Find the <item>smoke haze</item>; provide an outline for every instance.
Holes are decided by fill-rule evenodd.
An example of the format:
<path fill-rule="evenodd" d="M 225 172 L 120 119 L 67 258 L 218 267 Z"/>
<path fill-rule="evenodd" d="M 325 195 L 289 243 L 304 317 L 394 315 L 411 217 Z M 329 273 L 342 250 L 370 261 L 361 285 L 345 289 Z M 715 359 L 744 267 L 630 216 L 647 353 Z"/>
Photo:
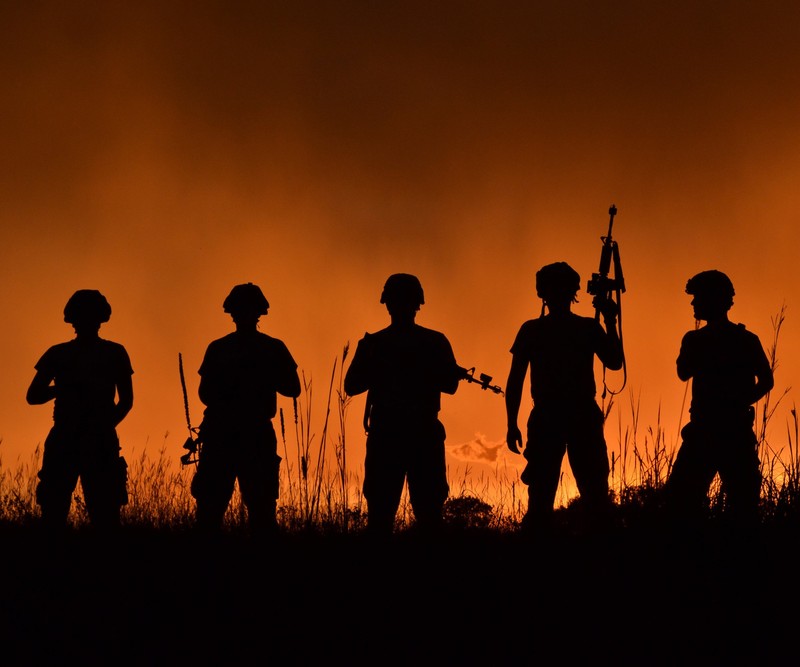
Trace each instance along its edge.
<path fill-rule="evenodd" d="M 313 386 L 320 415 L 334 364 L 364 334 L 389 323 L 378 296 L 388 274 L 401 271 L 419 275 L 427 297 L 417 322 L 447 333 L 460 364 L 487 373 L 504 386 L 513 338 L 523 320 L 539 315 L 533 276 L 542 265 L 563 259 L 580 271 L 584 285 L 597 265 L 612 202 L 619 208 L 614 227 L 629 289 L 622 299 L 628 382 L 610 418 L 609 445 L 614 447 L 635 403 L 643 426 L 660 419 L 674 441 L 684 389 L 673 368 L 682 334 L 695 325 L 684 286 L 691 274 L 713 267 L 728 272 L 737 288 L 731 318 L 745 323 L 769 346 L 775 313 L 786 303 L 775 391 L 790 387 L 800 371 L 794 310 L 800 293 L 793 265 L 799 240 L 797 179 L 800 162 L 799 6 L 794 3 L 584 2 L 456 2 L 380 4 L 350 2 L 180 3 L 11 3 L 0 9 L 4 117 L 0 137 L 0 232 L 5 313 L 0 394 L 0 454 L 6 464 L 28 457 L 49 429 L 51 407 L 26 405 L 24 397 L 35 363 L 48 346 L 73 337 L 62 317 L 63 305 L 77 288 L 100 288 L 114 309 L 100 335 L 127 345 L 134 367 L 135 408 L 120 428 L 124 451 L 166 448 L 177 457 L 185 434 L 176 355 L 183 353 L 194 421 L 201 419 L 196 372 L 208 342 L 232 330 L 220 304 L 234 283 L 259 283 L 272 305 L 260 328 L 284 340 Z M 504 446 L 505 416 L 502 398 L 465 383 L 443 406 L 451 457 L 495 464 Z M 351 402 L 348 438 L 356 462 L 364 451 L 360 421 L 363 396 Z M 575 312 L 592 316 L 591 297 L 583 293 Z M 622 374 L 611 374 L 609 386 L 621 387 Z"/>

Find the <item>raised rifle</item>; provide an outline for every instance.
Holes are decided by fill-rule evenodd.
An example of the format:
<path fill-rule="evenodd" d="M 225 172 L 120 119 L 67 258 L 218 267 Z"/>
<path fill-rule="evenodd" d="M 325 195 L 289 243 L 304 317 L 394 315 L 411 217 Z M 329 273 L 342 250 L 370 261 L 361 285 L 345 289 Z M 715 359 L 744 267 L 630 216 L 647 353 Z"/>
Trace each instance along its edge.
<path fill-rule="evenodd" d="M 622 315 L 621 296 L 626 290 L 620 257 L 618 244 L 612 237 L 612 230 L 617 208 L 613 203 L 609 209 L 609 223 L 607 235 L 601 236 L 602 246 L 598 272 L 593 273 L 587 285 L 587 292 L 597 298 L 616 302 L 618 312 L 617 323 L 617 333 L 622 343 Z M 603 398 L 607 392 L 618 394 L 625 386 L 627 379 L 627 371 L 623 352 L 623 384 L 617 391 L 611 391 L 605 383 L 605 366 L 603 370 Z M 599 320 L 600 314 L 600 307 L 595 302 L 595 320 Z M 613 263 L 613 276 L 611 275 L 612 261 Z"/>
<path fill-rule="evenodd" d="M 179 371 L 183 397 L 185 417 L 189 435 L 182 448 L 188 452 L 180 457 L 180 461 L 182 465 L 197 464 L 202 444 L 199 435 L 199 430 L 191 425 L 187 391 L 181 352 L 178 356 L 179 366 Z"/>
<path fill-rule="evenodd" d="M 591 295 L 613 300 L 620 306 L 620 297 L 626 290 L 621 263 L 618 244 L 612 237 L 612 230 L 615 216 L 617 212 L 616 206 L 612 204 L 609 210 L 609 224 L 607 236 L 601 236 L 602 246 L 598 272 L 594 273 L 587 285 L 587 292 Z M 600 311 L 596 309 L 595 318 L 599 319 Z M 610 276 L 612 260 L 613 262 L 613 277 Z"/>
<path fill-rule="evenodd" d="M 460 367 L 459 368 L 461 375 L 460 379 L 464 380 L 470 383 L 475 383 L 480 385 L 483 390 L 489 390 L 497 394 L 503 395 L 504 393 L 500 386 L 490 384 L 493 377 L 481 372 L 478 378 L 474 378 L 475 367 L 468 369 Z"/>

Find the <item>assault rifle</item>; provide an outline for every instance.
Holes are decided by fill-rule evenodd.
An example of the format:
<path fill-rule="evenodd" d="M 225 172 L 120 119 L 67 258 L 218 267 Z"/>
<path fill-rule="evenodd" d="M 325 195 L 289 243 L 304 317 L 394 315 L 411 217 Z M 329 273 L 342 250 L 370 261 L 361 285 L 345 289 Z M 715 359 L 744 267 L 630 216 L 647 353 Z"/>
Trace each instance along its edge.
<path fill-rule="evenodd" d="M 478 378 L 474 378 L 475 367 L 468 369 L 458 366 L 459 374 L 459 380 L 464 380 L 470 383 L 475 383 L 480 385 L 483 390 L 489 390 L 495 393 L 503 395 L 504 393 L 500 386 L 490 384 L 493 378 L 487 374 L 481 373 Z M 372 406 L 372 402 L 369 391 L 366 398 L 363 420 L 363 425 L 365 433 L 369 434 Z"/>
<path fill-rule="evenodd" d="M 478 378 L 474 378 L 475 367 L 468 369 L 459 367 L 461 374 L 461 379 L 471 383 L 479 384 L 483 390 L 489 390 L 497 394 L 503 395 L 504 393 L 500 386 L 490 384 L 493 378 L 485 373 L 481 373 Z"/>
<path fill-rule="evenodd" d="M 612 239 L 612 228 L 617 209 L 613 203 L 609 209 L 609 224 L 607 236 L 601 236 L 602 246 L 598 272 L 593 273 L 587 285 L 587 292 L 597 299 L 609 300 L 616 303 L 618 312 L 617 325 L 617 333 L 622 343 L 622 317 L 621 296 L 626 290 L 617 241 Z M 605 367 L 603 367 L 603 398 L 609 390 L 611 394 L 618 394 L 624 387 L 627 381 L 627 373 L 626 364 L 623 351 L 623 382 L 621 387 L 616 391 L 610 391 L 605 383 Z M 599 321 L 600 313 L 600 307 L 595 303 L 595 319 Z M 613 260 L 613 277 L 610 275 Z"/>
<path fill-rule="evenodd" d="M 620 301 L 620 295 L 626 291 L 617 242 L 612 239 L 612 229 L 615 216 L 617 212 L 616 206 L 612 204 L 609 210 L 610 219 L 607 236 L 601 236 L 602 246 L 598 272 L 593 273 L 587 287 L 587 292 L 591 295 L 613 300 L 619 305 Z M 613 277 L 609 276 L 613 259 L 614 271 Z M 596 309 L 595 319 L 599 318 L 600 311 Z"/>
<path fill-rule="evenodd" d="M 182 465 L 197 464 L 201 447 L 201 440 L 199 436 L 199 430 L 191 425 L 191 421 L 189 412 L 188 397 L 183 367 L 182 356 L 180 352 L 178 356 L 180 378 L 183 396 L 184 408 L 185 416 L 189 435 L 182 448 L 188 452 L 180 457 L 180 461 Z"/>

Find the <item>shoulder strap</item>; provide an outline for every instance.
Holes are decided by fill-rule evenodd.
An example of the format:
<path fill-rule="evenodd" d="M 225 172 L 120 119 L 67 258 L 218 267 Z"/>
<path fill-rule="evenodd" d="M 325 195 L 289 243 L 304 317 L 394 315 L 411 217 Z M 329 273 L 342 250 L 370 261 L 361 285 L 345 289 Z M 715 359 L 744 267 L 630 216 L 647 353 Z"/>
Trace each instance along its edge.
<path fill-rule="evenodd" d="M 372 408 L 371 391 L 368 391 L 365 403 L 365 409 L 363 419 L 363 424 L 365 435 L 369 433 L 371 410 Z"/>

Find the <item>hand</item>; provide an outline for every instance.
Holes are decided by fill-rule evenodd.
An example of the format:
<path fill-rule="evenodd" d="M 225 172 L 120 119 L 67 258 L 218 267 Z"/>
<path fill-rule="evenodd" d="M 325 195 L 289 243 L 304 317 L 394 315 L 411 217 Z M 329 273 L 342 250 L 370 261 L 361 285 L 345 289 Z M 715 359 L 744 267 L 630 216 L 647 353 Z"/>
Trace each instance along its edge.
<path fill-rule="evenodd" d="M 592 303 L 593 307 L 603 315 L 604 321 L 609 322 L 615 322 L 619 313 L 619 308 L 618 304 L 608 297 L 600 295 L 596 295 L 593 299 Z"/>
<path fill-rule="evenodd" d="M 518 427 L 514 425 L 509 427 L 507 432 L 506 443 L 508 448 L 511 452 L 519 454 L 522 446 L 522 436 Z"/>

